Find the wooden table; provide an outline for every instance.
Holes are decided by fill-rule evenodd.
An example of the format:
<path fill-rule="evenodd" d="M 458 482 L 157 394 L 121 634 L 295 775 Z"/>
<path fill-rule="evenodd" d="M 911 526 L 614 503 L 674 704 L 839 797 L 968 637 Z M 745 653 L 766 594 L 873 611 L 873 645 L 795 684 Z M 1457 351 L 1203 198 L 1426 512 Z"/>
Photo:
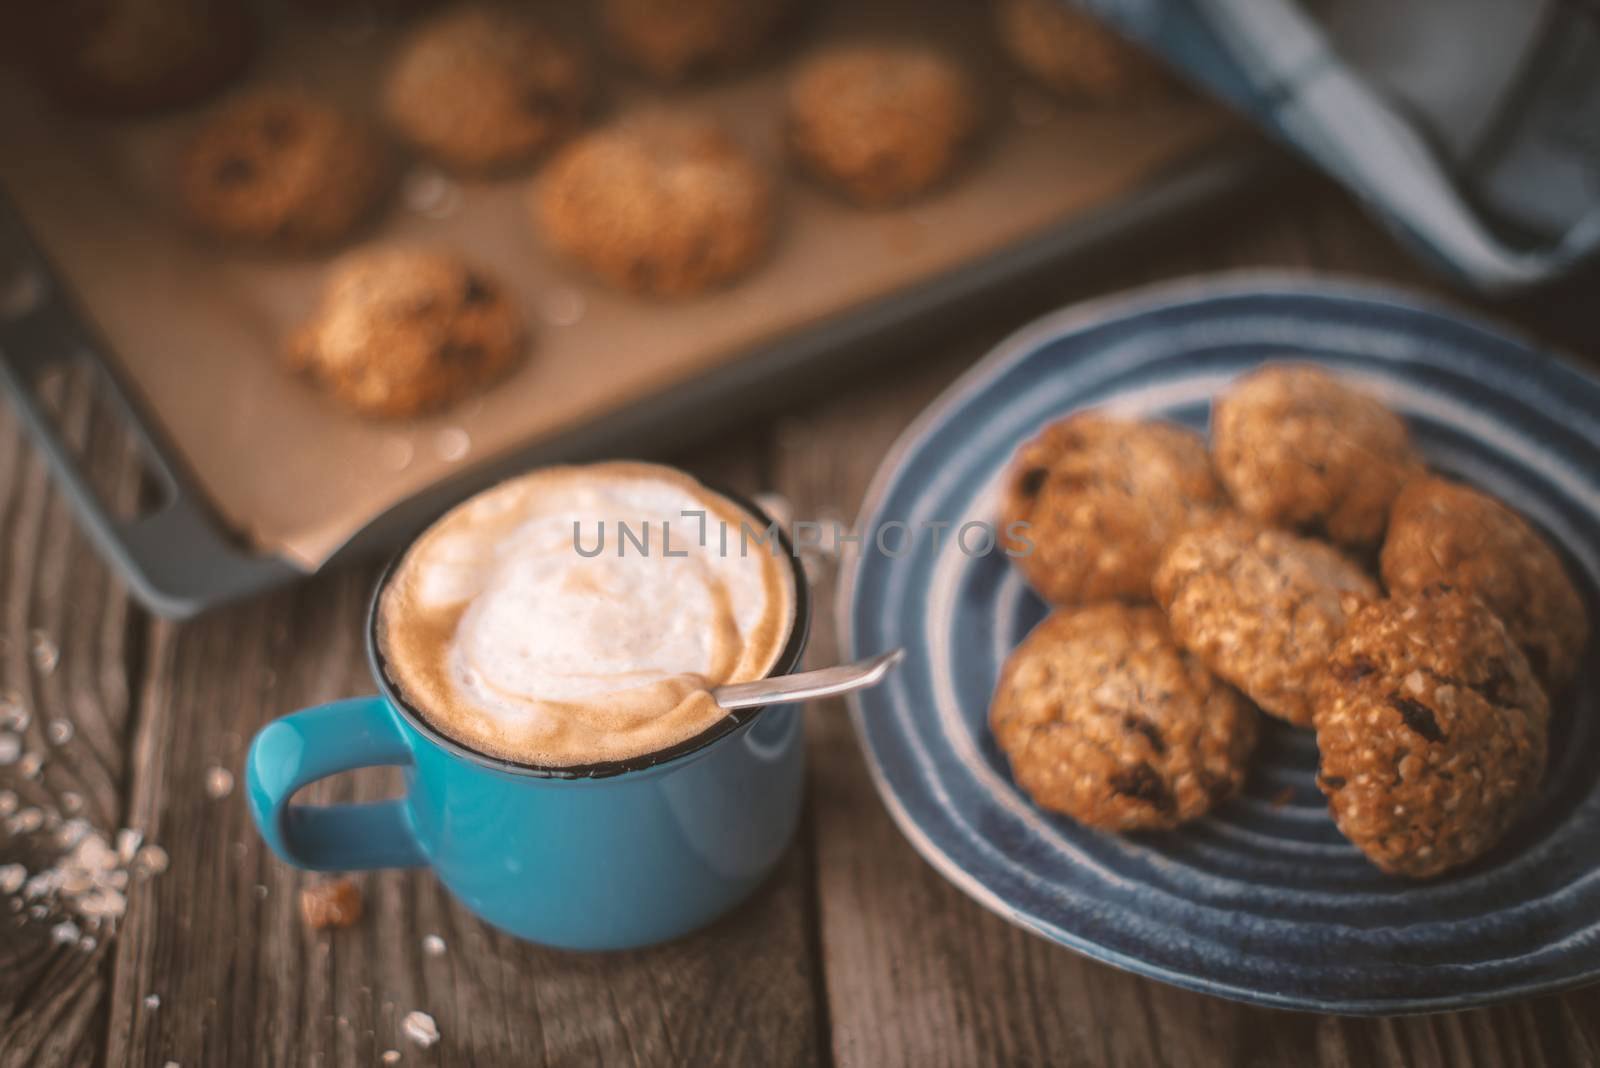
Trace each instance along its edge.
<path fill-rule="evenodd" d="M 11 690 L 34 711 L 28 746 L 49 756 L 37 781 L 0 767 L 0 784 L 33 805 L 84 798 L 84 815 L 103 831 L 134 826 L 170 853 L 170 870 L 132 888 L 121 928 L 90 951 L 54 944 L 45 924 L 0 918 L 0 1065 L 375 1065 L 392 1048 L 409 1064 L 1091 1064 L 1568 1064 L 1600 1061 L 1600 989 L 1441 1017 L 1353 1020 L 1248 1008 L 1134 977 L 1079 957 L 1003 922 L 960 894 L 914 854 L 873 794 L 853 734 L 836 706 L 809 713 L 809 815 L 776 876 L 751 902 L 700 935 L 647 951 L 586 956 L 533 948 L 488 929 L 451 901 L 426 871 L 361 876 L 368 914 L 355 928 L 318 934 L 301 926 L 296 895 L 311 877 L 277 862 L 256 838 L 240 790 L 217 801 L 205 789 L 208 768 L 239 770 L 250 734 L 278 713 L 370 689 L 359 627 L 375 568 L 354 568 L 181 625 L 150 618 L 93 552 L 6 409 L 0 416 L 0 695 Z M 1157 278 L 1239 265 L 1308 265 L 1439 288 L 1341 195 L 1313 179 L 1295 178 L 1129 264 L 1052 281 L 1045 301 L 1003 309 L 944 347 L 911 353 L 895 368 L 675 460 L 736 489 L 786 493 L 802 516 L 852 516 L 878 460 L 912 416 L 999 337 L 1045 307 Z M 61 395 L 62 416 L 107 487 L 129 505 L 139 494 L 138 461 L 125 437 L 73 386 Z M 388 773 L 364 773 L 324 785 L 318 799 L 372 799 L 396 788 Z M 427 1052 L 405 1041 L 400 1021 L 416 1008 L 436 1018 L 443 1040 Z M 830 581 L 822 583 L 812 661 L 833 656 Z M 0 860 L 37 861 L 28 840 L 0 833 Z M 77 727 L 67 744 L 48 745 L 43 725 L 62 717 Z M 443 955 L 423 951 L 426 934 L 445 939 Z M 60 649 L 52 670 L 39 638 Z"/>

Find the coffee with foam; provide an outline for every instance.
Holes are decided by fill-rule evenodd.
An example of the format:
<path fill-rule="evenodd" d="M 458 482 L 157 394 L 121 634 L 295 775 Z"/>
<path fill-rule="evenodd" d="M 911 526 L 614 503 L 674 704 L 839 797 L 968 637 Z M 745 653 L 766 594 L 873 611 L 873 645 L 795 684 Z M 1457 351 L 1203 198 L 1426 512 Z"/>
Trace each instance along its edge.
<path fill-rule="evenodd" d="M 760 533 L 765 525 L 740 507 L 676 470 L 636 462 L 543 469 L 501 484 L 465 502 L 441 518 L 408 549 L 379 596 L 377 631 L 386 674 L 398 691 L 435 729 L 470 748 L 519 763 L 555 767 L 625 760 L 665 749 L 701 734 L 727 715 L 707 693 L 716 685 L 759 679 L 771 671 L 789 640 L 795 608 L 792 565 L 771 545 L 741 537 L 741 527 Z"/>

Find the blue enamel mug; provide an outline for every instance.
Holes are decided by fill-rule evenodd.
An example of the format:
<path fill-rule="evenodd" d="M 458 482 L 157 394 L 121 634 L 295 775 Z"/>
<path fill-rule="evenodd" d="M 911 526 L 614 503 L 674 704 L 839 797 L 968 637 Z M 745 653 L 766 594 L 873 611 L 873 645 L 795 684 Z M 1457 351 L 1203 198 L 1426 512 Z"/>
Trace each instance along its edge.
<path fill-rule="evenodd" d="M 376 630 L 379 596 L 405 552 L 401 552 L 380 578 L 367 619 L 367 651 L 380 694 L 339 701 L 286 715 L 263 728 L 252 741 L 245 769 L 252 815 L 263 838 L 279 857 L 297 867 L 322 871 L 427 866 L 459 901 L 487 922 L 523 939 L 561 948 L 600 950 L 635 947 L 679 937 L 711 921 L 751 894 L 778 863 L 798 824 L 804 783 L 804 747 L 800 707 L 790 704 L 740 710 L 684 743 L 639 758 L 577 767 L 547 768 L 521 765 L 470 750 L 434 730 L 396 691 L 385 672 Z M 397 799 L 365 804 L 317 806 L 290 803 L 298 789 L 340 772 L 384 764 L 402 768 L 406 793 Z M 789 640 L 771 674 L 795 671 L 804 650 L 811 616 L 805 576 L 786 538 L 780 546 L 794 571 L 794 613 Z M 747 502 L 725 493 L 763 522 L 764 515 Z"/>

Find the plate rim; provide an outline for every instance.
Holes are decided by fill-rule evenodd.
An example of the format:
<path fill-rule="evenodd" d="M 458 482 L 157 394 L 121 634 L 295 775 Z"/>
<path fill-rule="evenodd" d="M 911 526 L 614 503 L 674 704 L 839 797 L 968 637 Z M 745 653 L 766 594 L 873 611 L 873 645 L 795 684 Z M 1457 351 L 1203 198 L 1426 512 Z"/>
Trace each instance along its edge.
<path fill-rule="evenodd" d="M 1003 370 L 1023 360 L 1053 340 L 1087 326 L 1182 305 L 1240 296 L 1331 298 L 1381 304 L 1443 317 L 1516 347 L 1540 367 L 1576 376 L 1600 387 L 1600 379 L 1518 329 L 1489 320 L 1451 300 L 1398 285 L 1332 272 L 1291 268 L 1246 268 L 1177 277 L 1074 302 L 1030 320 L 1003 338 L 940 392 L 898 435 L 880 461 L 856 511 L 856 526 L 881 505 L 910 455 L 941 426 L 949 414 Z M 1355 1016 L 1415 1015 L 1466 1010 L 1574 989 L 1600 980 L 1600 962 L 1575 974 L 1461 995 L 1343 999 L 1280 994 L 1167 968 L 1116 950 L 1022 914 L 930 839 L 894 793 L 867 737 L 861 693 L 846 695 L 850 721 L 873 787 L 898 830 L 927 864 L 979 905 L 1014 926 L 1092 960 L 1180 988 L 1271 1009 Z M 833 614 L 841 652 L 846 659 L 859 656 L 853 622 L 861 550 L 857 542 L 845 542 L 835 583 Z"/>

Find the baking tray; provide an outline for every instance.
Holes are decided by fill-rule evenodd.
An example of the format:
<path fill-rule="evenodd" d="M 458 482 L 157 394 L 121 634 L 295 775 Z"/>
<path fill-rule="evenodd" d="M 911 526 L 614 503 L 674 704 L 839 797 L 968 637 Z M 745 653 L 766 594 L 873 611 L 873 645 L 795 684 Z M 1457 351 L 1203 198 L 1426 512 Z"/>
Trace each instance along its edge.
<path fill-rule="evenodd" d="M 913 335 L 948 328 L 985 299 L 1202 210 L 1281 166 L 1270 151 L 1214 106 L 1192 97 L 1131 111 L 1079 111 L 1054 103 L 969 45 L 965 51 L 985 82 L 992 121 L 973 163 L 950 184 L 905 209 L 868 213 L 843 205 L 805 182 L 786 178 L 775 251 L 755 273 L 730 288 L 685 302 L 648 301 L 607 290 L 548 254 L 527 220 L 528 174 L 459 184 L 410 164 L 399 195 L 367 238 L 453 246 L 508 281 L 536 333 L 529 361 L 505 383 L 439 414 L 399 423 L 357 419 L 280 367 L 281 340 L 315 303 L 324 262 L 235 252 L 206 244 L 175 221 L 166 174 L 194 112 L 118 124 L 71 118 L 53 110 L 15 77 L 0 82 L 0 178 L 0 378 L 91 535 L 154 612 L 179 617 L 399 543 L 450 504 L 517 469 L 542 462 L 662 452 L 780 407 L 873 361 L 914 354 Z M 39 396 L 39 381 L 64 364 L 86 365 L 142 442 L 160 500 L 134 518 L 114 516 L 77 465 Z M 366 112 L 393 32 L 368 28 L 359 38 L 287 15 L 269 26 L 250 80 L 301 83 Z M 659 107 L 714 113 L 780 170 L 775 114 L 789 59 L 782 57 L 718 86 L 661 93 L 615 76 L 606 108 L 614 114 Z M 987 33 L 976 4 L 903 10 L 922 34 L 961 45 Z M 804 36 L 814 42 L 884 29 L 845 5 L 808 21 Z"/>

